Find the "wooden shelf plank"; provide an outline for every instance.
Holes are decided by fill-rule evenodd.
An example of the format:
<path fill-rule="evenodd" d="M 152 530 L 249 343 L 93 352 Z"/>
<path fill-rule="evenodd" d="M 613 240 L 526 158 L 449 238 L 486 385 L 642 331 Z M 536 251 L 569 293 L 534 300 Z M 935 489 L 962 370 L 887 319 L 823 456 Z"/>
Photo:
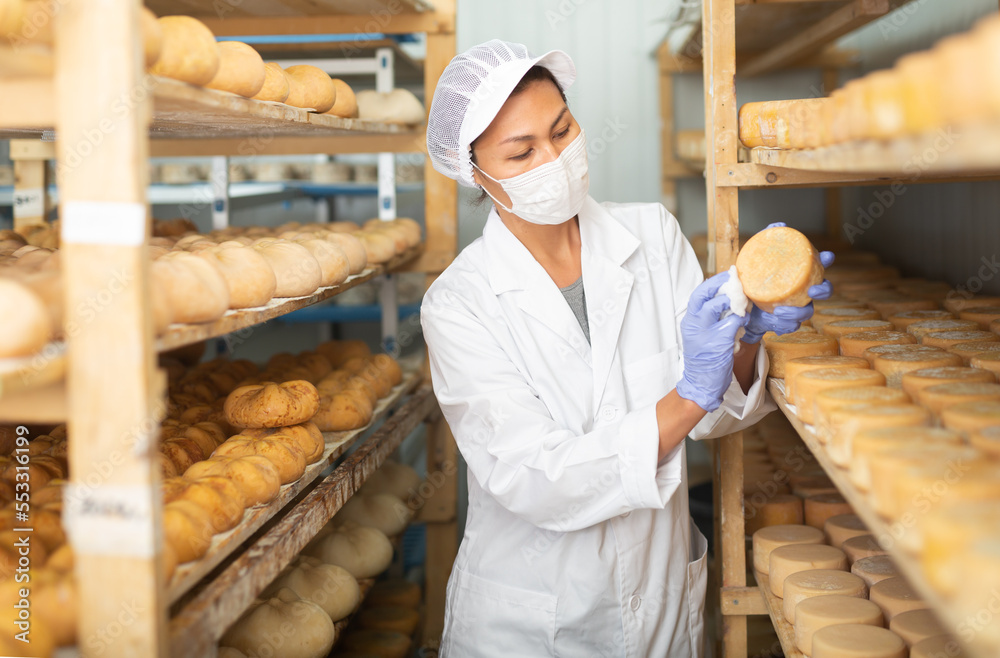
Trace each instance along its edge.
<path fill-rule="evenodd" d="M 299 504 L 266 532 L 183 606 L 171 622 L 171 656 L 207 656 L 228 627 L 241 615 L 254 599 L 299 553 L 315 535 L 399 445 L 405 437 L 436 408 L 437 404 L 430 387 L 426 385 L 417 390 L 407 402 L 338 467 L 312 490 Z"/>
<path fill-rule="evenodd" d="M 993 180 L 999 176 L 996 172 L 986 171 L 978 174 L 974 172 L 960 175 L 930 174 L 922 174 L 915 178 L 913 174 L 884 175 L 880 173 L 836 172 L 789 168 L 749 162 L 742 162 L 732 165 L 716 165 L 716 180 L 719 187 L 738 187 L 742 189 L 864 186 L 889 185 L 897 183 L 902 185 Z"/>
<path fill-rule="evenodd" d="M 346 290 L 384 274 L 405 266 L 416 259 L 422 252 L 423 246 L 419 245 L 395 257 L 385 264 L 371 267 L 361 274 L 353 276 L 340 285 L 323 288 L 309 296 L 293 298 L 274 298 L 268 305 L 252 309 L 230 310 L 221 318 L 215 322 L 196 324 L 174 324 L 156 342 L 156 351 L 164 351 L 247 328 L 328 299 Z"/>
<path fill-rule="evenodd" d="M 62 341 L 50 342 L 41 352 L 34 355 L 23 357 L 0 359 L 0 398 L 61 381 L 65 377 L 66 365 L 66 344 Z"/>
<path fill-rule="evenodd" d="M 795 642 L 794 627 L 784 618 L 782 609 L 783 601 L 771 592 L 767 575 L 755 570 L 754 575 L 781 646 L 785 658 L 805 658 L 803 653 L 797 649 Z"/>
<path fill-rule="evenodd" d="M 751 150 L 751 162 L 758 164 L 795 170 L 869 175 L 873 180 L 918 180 L 924 178 L 1000 177 L 1000 129 L 995 124 L 965 126 L 954 129 L 943 129 L 934 133 L 911 136 L 890 140 L 866 140 L 812 149 L 789 149 L 755 148 Z"/>
<path fill-rule="evenodd" d="M 409 13 L 433 11 L 433 4 L 427 0 L 244 0 L 239 3 L 227 3 L 222 11 L 226 12 L 223 16 L 259 16 L 318 16 L 334 14 L 376 16 L 379 12 L 392 13 Z M 146 0 L 145 4 L 158 16 L 177 14 L 217 17 L 221 15 L 211 3 L 207 4 L 198 0 Z"/>
<path fill-rule="evenodd" d="M 326 447 L 323 457 L 315 463 L 308 466 L 303 476 L 293 483 L 283 486 L 277 498 L 270 503 L 247 510 L 239 526 L 227 532 L 215 535 L 208 553 L 199 560 L 181 565 L 176 570 L 169 585 L 167 599 L 168 605 L 173 605 L 197 583 L 213 570 L 269 520 L 305 489 L 329 466 L 345 453 L 361 435 L 384 418 L 403 396 L 414 390 L 422 379 L 419 363 L 404 363 L 407 371 L 403 381 L 391 391 L 389 395 L 379 400 L 369 424 L 362 428 L 349 431 L 324 433 Z"/>
<path fill-rule="evenodd" d="M 874 511 L 866 496 L 851 483 L 845 471 L 834 464 L 812 430 L 812 426 L 804 424 L 799 418 L 793 405 L 789 405 L 785 397 L 783 380 L 771 378 L 768 383 L 768 389 L 779 408 L 789 420 L 807 446 L 846 500 L 876 538 L 892 537 L 890 524 Z M 946 625 L 953 629 L 964 627 L 968 621 L 957 613 L 952 605 L 927 583 L 921 564 L 915 557 L 901 549 L 894 541 L 887 549 L 899 569 L 913 587 Z M 996 658 L 1000 653 L 1000 646 L 986 648 L 965 646 L 968 655 L 978 658 Z M 955 636 L 962 640 L 961 635 L 956 632 Z"/>

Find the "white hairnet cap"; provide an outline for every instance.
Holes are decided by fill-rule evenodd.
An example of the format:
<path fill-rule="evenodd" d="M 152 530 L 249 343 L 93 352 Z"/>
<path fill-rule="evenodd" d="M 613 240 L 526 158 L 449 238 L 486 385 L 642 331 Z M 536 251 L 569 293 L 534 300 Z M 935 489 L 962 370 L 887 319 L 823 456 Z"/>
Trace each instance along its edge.
<path fill-rule="evenodd" d="M 555 50 L 538 57 L 532 56 L 524 45 L 506 42 L 495 39 L 473 47 L 453 58 L 442 74 L 437 84 L 428 114 L 427 127 L 427 141 L 428 153 L 434 169 L 466 186 L 475 187 L 470 157 L 470 144 L 486 130 L 522 77 L 535 65 L 543 66 L 551 72 L 564 91 L 575 80 L 576 70 L 571 58 L 564 52 Z"/>

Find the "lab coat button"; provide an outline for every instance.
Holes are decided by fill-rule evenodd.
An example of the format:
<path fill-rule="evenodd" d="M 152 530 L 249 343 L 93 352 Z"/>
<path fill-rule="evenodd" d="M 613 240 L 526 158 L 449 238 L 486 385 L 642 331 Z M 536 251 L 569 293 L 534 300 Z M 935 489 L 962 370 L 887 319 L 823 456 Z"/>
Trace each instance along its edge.
<path fill-rule="evenodd" d="M 609 421 L 614 419 L 617 414 L 617 409 L 612 406 L 604 406 L 601 411 L 602 418 Z"/>
<path fill-rule="evenodd" d="M 630 606 L 633 611 L 637 611 L 641 604 L 641 598 L 636 595 L 630 598 Z"/>

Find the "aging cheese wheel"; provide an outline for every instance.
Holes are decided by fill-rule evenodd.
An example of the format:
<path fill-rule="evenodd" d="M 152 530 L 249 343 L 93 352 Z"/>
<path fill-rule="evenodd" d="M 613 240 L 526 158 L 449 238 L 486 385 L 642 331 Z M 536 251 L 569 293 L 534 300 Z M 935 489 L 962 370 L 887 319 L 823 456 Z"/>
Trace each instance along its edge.
<path fill-rule="evenodd" d="M 769 359 L 769 376 L 779 378 L 786 378 L 786 364 L 791 360 L 804 357 L 817 356 L 829 356 L 838 355 L 838 342 L 832 337 L 813 332 L 796 331 L 791 333 L 780 335 L 769 334 L 764 336 L 763 343 Z"/>
<path fill-rule="evenodd" d="M 944 349 L 948 349 L 960 343 L 977 342 L 996 342 L 1000 341 L 1000 336 L 988 331 L 972 331 L 956 330 L 954 331 L 935 331 L 924 334 L 920 339 L 922 344 L 940 347 Z"/>
<path fill-rule="evenodd" d="M 330 110 L 336 102 L 336 88 L 329 75 L 315 66 L 302 64 L 288 67 L 284 71 L 288 78 L 290 91 L 285 103 L 291 106 L 310 109 L 320 113 Z"/>
<path fill-rule="evenodd" d="M 974 466 L 979 453 L 965 445 L 951 446 L 922 442 L 892 451 L 877 452 L 868 456 L 872 482 L 870 500 L 875 511 L 887 518 L 898 518 L 908 513 L 921 515 L 928 506 L 937 504 L 943 498 L 961 498 L 963 490 L 970 499 L 1000 495 L 1000 483 L 984 485 L 965 472 Z M 899 538 L 899 544 L 917 551 L 923 542 L 915 527 L 912 532 L 905 532 Z M 948 484 L 948 489 L 941 491 L 942 481 Z"/>
<path fill-rule="evenodd" d="M 827 519 L 823 527 L 828 543 L 832 546 L 839 547 L 846 541 L 854 537 L 869 534 L 869 531 L 862 520 L 856 514 L 850 513 L 846 513 L 838 515 L 832 516 Z"/>
<path fill-rule="evenodd" d="M 788 622 L 794 624 L 796 617 L 796 608 L 798 604 L 807 599 L 820 596 L 839 595 L 857 598 L 866 598 L 867 588 L 864 582 L 860 577 L 843 570 L 834 570 L 818 569 L 794 573 L 786 578 L 783 585 L 783 615 Z"/>
<path fill-rule="evenodd" d="M 1000 459 L 1000 427 L 994 426 L 978 430 L 970 433 L 970 442 L 972 446 L 984 453 L 985 456 L 992 459 Z"/>
<path fill-rule="evenodd" d="M 823 326 L 822 332 L 839 340 L 844 336 L 849 334 L 878 331 L 890 331 L 894 328 L 890 323 L 883 320 L 874 319 L 872 320 L 842 320 L 828 323 Z M 860 354 L 856 354 L 852 356 L 860 356 Z"/>
<path fill-rule="evenodd" d="M 920 310 L 916 311 L 908 311 L 897 313 L 887 318 L 899 331 L 907 331 L 908 326 L 917 322 L 928 320 L 939 320 L 954 319 L 954 315 L 948 311 L 942 310 Z"/>
<path fill-rule="evenodd" d="M 793 493 L 798 496 L 804 499 L 816 495 L 837 493 L 837 487 L 827 475 L 806 476 L 798 479 L 792 483 Z"/>
<path fill-rule="evenodd" d="M 973 368 L 991 371 L 995 376 L 1000 377 L 1000 353 L 988 352 L 984 352 L 971 357 L 969 365 Z"/>
<path fill-rule="evenodd" d="M 907 333 L 914 335 L 920 342 L 926 334 L 944 331 L 978 331 L 979 325 L 971 321 L 956 319 L 944 319 L 942 320 L 926 320 L 910 324 L 906 329 Z"/>
<path fill-rule="evenodd" d="M 815 401 L 818 395 L 824 391 L 839 388 L 851 388 L 861 386 L 879 386 L 885 384 L 885 378 L 881 373 L 868 369 L 840 368 L 823 369 L 807 371 L 798 376 L 796 380 L 796 405 L 797 413 L 804 422 L 811 424 L 815 422 Z"/>
<path fill-rule="evenodd" d="M 367 629 L 396 632 L 408 636 L 414 633 L 419 623 L 420 615 L 416 610 L 407 607 L 389 606 L 367 607 L 358 614 L 358 628 Z"/>
<path fill-rule="evenodd" d="M 347 83 L 339 79 L 333 79 L 332 81 L 336 89 L 336 99 L 334 105 L 325 113 L 345 118 L 358 118 L 358 106 L 357 99 L 353 90 Z"/>
<path fill-rule="evenodd" d="M 879 606 L 886 621 L 891 624 L 896 615 L 913 610 L 926 609 L 928 606 L 912 588 L 904 577 L 899 576 L 883 580 L 870 587 L 869 600 Z"/>
<path fill-rule="evenodd" d="M 873 363 L 873 369 L 885 375 L 888 387 L 899 389 L 902 385 L 902 378 L 907 372 L 929 368 L 963 366 L 961 358 L 956 355 L 937 348 L 926 346 L 913 346 L 927 349 L 887 353 L 876 356 Z"/>
<path fill-rule="evenodd" d="M 823 569 L 846 571 L 848 567 L 846 555 L 843 551 L 837 548 L 823 544 L 805 544 L 778 547 L 771 552 L 769 560 L 769 583 L 771 591 L 776 597 L 783 597 L 783 586 L 786 578 L 795 573 L 812 570 Z"/>
<path fill-rule="evenodd" d="M 348 651 L 353 651 L 363 655 L 370 655 L 382 658 L 404 658 L 410 653 L 410 637 L 399 632 L 367 629 L 349 631 L 342 640 L 342 647 Z"/>
<path fill-rule="evenodd" d="M 260 89 L 252 98 L 258 100 L 276 102 L 284 102 L 287 98 L 290 91 L 290 87 L 288 78 L 279 64 L 275 62 L 268 62 L 264 64 L 265 79 Z"/>
<path fill-rule="evenodd" d="M 929 427 L 889 427 L 858 432 L 853 436 L 852 457 L 850 464 L 849 477 L 854 485 L 863 491 L 868 491 L 871 487 L 870 455 L 882 451 L 895 451 L 900 455 L 905 450 L 923 450 L 932 449 L 937 446 L 952 448 L 961 444 L 961 437 L 957 432 Z"/>
<path fill-rule="evenodd" d="M 412 608 L 418 608 L 422 600 L 422 593 L 419 585 L 410 581 L 400 578 L 390 578 L 385 580 L 381 580 L 374 585 L 365 600 L 365 605 L 378 606 L 398 606 Z"/>
<path fill-rule="evenodd" d="M 861 387 L 839 388 L 825 391 L 816 396 L 815 413 L 818 438 L 825 443 L 831 438 L 836 428 L 831 421 L 831 416 L 834 411 L 845 406 L 861 403 L 891 405 L 908 404 L 911 400 L 902 390 L 890 388 L 883 386 L 859 386 Z"/>
<path fill-rule="evenodd" d="M 812 356 L 793 359 L 786 362 L 784 366 L 785 375 L 784 379 L 786 399 L 793 404 L 798 404 L 796 400 L 796 382 L 798 375 L 806 371 L 830 368 L 857 368 L 866 369 L 870 365 L 863 359 L 839 356 Z"/>
<path fill-rule="evenodd" d="M 209 88 L 225 91 L 249 98 L 255 96 L 263 87 L 266 78 L 264 62 L 255 49 L 244 43 L 236 41 L 224 41 L 217 44 L 219 56 L 219 67 L 214 77 L 205 86 Z"/>
<path fill-rule="evenodd" d="M 811 300 L 808 293 L 808 288 L 823 282 L 824 271 L 818 253 L 805 235 L 790 227 L 776 227 L 759 232 L 747 241 L 740 251 L 736 263 L 737 271 L 747 297 L 763 310 L 772 312 L 776 306 L 806 306 Z"/>
<path fill-rule="evenodd" d="M 918 610 L 912 610 L 898 614 L 890 622 L 889 629 L 898 635 L 910 647 L 925 639 L 945 634 L 949 631 L 939 620 L 936 614 L 928 608 Z"/>
<path fill-rule="evenodd" d="M 863 579 L 869 588 L 876 583 L 886 579 L 893 578 L 900 575 L 898 568 L 889 554 L 882 554 L 863 558 L 856 560 L 851 566 L 851 572 Z"/>
<path fill-rule="evenodd" d="M 870 320 L 880 320 L 880 316 L 877 311 L 865 308 L 843 307 L 834 307 L 815 311 L 814 315 L 811 319 L 812 326 L 818 331 L 822 332 L 824 326 L 832 322 L 845 321 Z"/>
<path fill-rule="evenodd" d="M 909 654 L 909 658 L 965 658 L 966 654 L 957 639 L 950 635 L 940 635 L 935 637 L 925 639 L 912 646 Z"/>
<path fill-rule="evenodd" d="M 948 348 L 949 352 L 960 357 L 962 361 L 963 365 L 970 365 L 972 358 L 983 354 L 994 353 L 1000 353 L 1000 341 L 973 341 L 965 343 L 957 343 Z"/>
<path fill-rule="evenodd" d="M 857 624 L 842 624 L 842 625 L 824 627 L 813 634 L 813 652 L 811 658 L 907 658 L 907 649 L 901 638 L 887 629 L 871 625 Z"/>
<path fill-rule="evenodd" d="M 885 555 L 888 553 L 878 542 L 874 535 L 869 534 L 867 535 L 859 535 L 846 540 L 841 544 L 841 548 L 847 556 L 849 562 L 852 566 L 857 560 L 880 555 Z"/>
<path fill-rule="evenodd" d="M 770 554 L 775 549 L 782 546 L 804 544 L 822 544 L 824 539 L 823 532 L 813 527 L 801 525 L 779 525 L 764 528 L 755 532 L 752 539 L 753 551 L 753 563 L 756 571 L 767 574 L 769 569 Z"/>
<path fill-rule="evenodd" d="M 830 518 L 853 513 L 851 505 L 839 494 L 817 494 L 804 499 L 805 524 L 821 529 L 825 529 L 825 525 Z"/>
<path fill-rule="evenodd" d="M 897 344 L 916 344 L 916 339 L 911 335 L 895 331 L 867 331 L 842 335 L 839 339 L 840 350 L 842 355 L 849 356 L 862 357 L 866 349 L 882 345 Z"/>
<path fill-rule="evenodd" d="M 913 352 L 937 354 L 946 351 L 942 349 L 934 347 L 921 345 L 918 343 L 912 343 L 908 344 L 889 344 L 877 346 L 866 349 L 862 355 L 869 363 L 873 365 L 876 359 L 880 356 L 887 354 L 908 353 Z"/>
<path fill-rule="evenodd" d="M 992 426 L 1000 426 L 1000 401 L 977 401 L 973 402 L 966 402 L 945 408 L 941 413 L 941 420 L 945 428 L 960 432 L 967 436 L 971 433 Z"/>
<path fill-rule="evenodd" d="M 219 69 L 220 61 L 215 39 L 211 31 L 204 23 L 190 16 L 163 16 L 158 19 L 162 34 L 162 43 L 160 55 L 150 70 L 151 74 L 164 76 L 199 86 L 209 83 Z"/>
<path fill-rule="evenodd" d="M 804 519 L 803 500 L 797 496 L 785 494 L 768 497 L 761 492 L 757 492 L 745 501 L 746 534 L 753 536 L 758 529 L 778 525 L 801 525 Z M 756 501 L 756 496 L 760 497 L 760 501 Z"/>
<path fill-rule="evenodd" d="M 995 535 L 996 528 L 1000 526 L 1000 508 L 995 501 L 957 501 L 946 503 L 931 509 L 919 519 L 923 536 L 922 565 L 929 584 L 946 596 L 954 596 L 963 589 L 963 562 L 974 544 Z"/>
<path fill-rule="evenodd" d="M 868 301 L 868 306 L 874 310 L 878 311 L 883 319 L 887 320 L 891 317 L 903 312 L 924 311 L 932 311 L 938 309 L 939 305 L 935 302 L 926 299 L 914 298 L 903 295 L 890 295 L 883 298 Z"/>
<path fill-rule="evenodd" d="M 981 307 L 1000 306 L 1000 297 L 992 296 L 968 296 L 957 294 L 947 298 L 944 302 L 945 309 L 953 313 L 958 313 L 967 309 Z"/>
<path fill-rule="evenodd" d="M 866 599 L 834 595 L 809 598 L 798 604 L 796 611 L 796 621 L 794 626 L 796 646 L 805 656 L 811 656 L 813 652 L 813 636 L 819 629 L 844 624 L 859 624 L 877 627 L 883 627 L 883 620 L 880 608 Z"/>
<path fill-rule="evenodd" d="M 989 330 L 992 322 L 1000 319 L 1000 306 L 983 306 L 979 307 L 973 307 L 960 310 L 958 314 L 960 319 L 976 321 L 983 330 Z"/>
<path fill-rule="evenodd" d="M 903 375 L 901 382 L 903 390 L 915 401 L 920 401 L 919 393 L 923 388 L 949 383 L 971 382 L 994 383 L 998 380 L 992 372 L 971 368 L 959 367 L 943 367 L 923 369 L 909 372 Z"/>
<path fill-rule="evenodd" d="M 940 415 L 943 409 L 953 405 L 965 402 L 988 401 L 1000 401 L 1000 384 L 981 382 L 958 382 L 954 383 L 940 384 L 921 389 L 918 394 L 918 402 L 929 409 L 933 414 Z"/>

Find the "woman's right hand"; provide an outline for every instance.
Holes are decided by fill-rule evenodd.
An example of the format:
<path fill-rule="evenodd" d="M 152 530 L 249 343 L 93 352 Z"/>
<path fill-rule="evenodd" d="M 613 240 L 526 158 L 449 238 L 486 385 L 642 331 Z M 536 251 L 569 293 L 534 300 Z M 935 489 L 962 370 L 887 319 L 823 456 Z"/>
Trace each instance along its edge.
<path fill-rule="evenodd" d="M 730 308 L 730 299 L 724 295 L 717 295 L 719 289 L 729 278 L 729 272 L 723 272 L 706 280 L 692 292 L 685 315 L 680 324 L 684 360 L 683 375 L 676 388 L 678 395 L 693 402 L 706 411 L 711 412 L 719 407 L 733 377 L 734 351 L 737 333 L 749 321 L 749 314 L 743 317 L 734 314 L 720 320 L 722 314 Z"/>

